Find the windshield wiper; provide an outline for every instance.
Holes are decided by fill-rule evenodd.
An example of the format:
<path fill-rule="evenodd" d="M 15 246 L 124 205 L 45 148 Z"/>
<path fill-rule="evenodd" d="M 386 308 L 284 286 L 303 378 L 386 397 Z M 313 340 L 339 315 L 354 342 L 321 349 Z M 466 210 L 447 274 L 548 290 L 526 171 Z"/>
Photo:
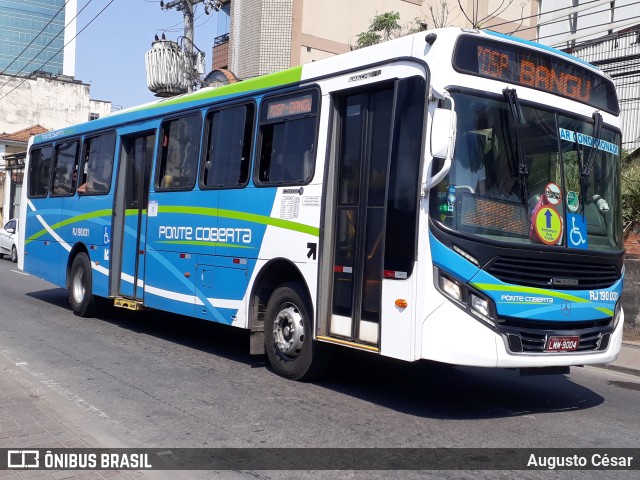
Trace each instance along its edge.
<path fill-rule="evenodd" d="M 522 113 L 517 94 L 515 89 L 505 88 L 503 93 L 509 105 L 509 109 L 515 126 L 516 149 L 518 158 L 518 174 L 520 182 L 522 201 L 523 204 L 527 204 L 529 194 L 528 196 L 527 178 L 529 173 L 522 150 L 522 146 L 520 138 L 520 129 L 523 122 L 522 117 Z"/>
<path fill-rule="evenodd" d="M 581 197 L 583 205 L 586 205 L 588 185 L 588 178 L 591 174 L 593 170 L 595 160 L 596 152 L 599 146 L 600 138 L 602 131 L 602 115 L 597 110 L 593 114 L 594 123 L 593 140 L 589 154 L 585 161 L 583 154 L 582 156 L 580 150 L 577 140 L 575 145 L 578 163 L 580 171 Z"/>
<path fill-rule="evenodd" d="M 593 169 L 595 158 L 596 152 L 599 146 L 600 138 L 602 131 L 602 116 L 597 110 L 593 114 L 594 123 L 593 142 L 588 158 L 585 163 L 581 167 L 581 173 L 584 177 L 588 177 L 591 173 Z"/>

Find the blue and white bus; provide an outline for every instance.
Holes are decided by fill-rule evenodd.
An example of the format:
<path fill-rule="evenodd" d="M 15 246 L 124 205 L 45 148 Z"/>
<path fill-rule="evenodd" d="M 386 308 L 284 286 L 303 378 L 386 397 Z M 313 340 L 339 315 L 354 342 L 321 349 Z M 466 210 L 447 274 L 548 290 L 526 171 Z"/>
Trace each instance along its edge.
<path fill-rule="evenodd" d="M 573 365 L 602 364 L 615 360 L 621 345 L 623 318 L 620 300 L 624 272 L 620 182 L 620 110 L 612 81 L 597 69 L 563 52 L 495 33 L 454 28 L 429 31 L 258 78 L 196 92 L 121 111 L 104 118 L 36 136 L 30 141 L 23 194 L 20 264 L 23 270 L 69 290 L 70 307 L 77 316 L 91 315 L 106 301 L 121 307 L 158 309 L 251 330 L 251 353 L 265 353 L 277 373 L 292 379 L 308 378 L 319 364 L 318 350 L 331 343 L 408 361 L 425 359 L 459 365 L 564 371 Z"/>

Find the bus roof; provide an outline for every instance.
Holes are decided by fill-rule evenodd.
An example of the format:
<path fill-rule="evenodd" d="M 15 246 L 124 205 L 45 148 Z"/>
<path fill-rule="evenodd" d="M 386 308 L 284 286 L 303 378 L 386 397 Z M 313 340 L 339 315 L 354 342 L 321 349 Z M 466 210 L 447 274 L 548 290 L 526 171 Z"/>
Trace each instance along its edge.
<path fill-rule="evenodd" d="M 96 130 L 112 128 L 119 125 L 151 118 L 191 107 L 198 107 L 213 99 L 223 100 L 242 94 L 295 84 L 304 79 L 310 81 L 323 70 L 340 70 L 346 63 L 356 65 L 375 50 L 383 55 L 392 48 L 404 43 L 407 46 L 416 41 L 424 41 L 425 34 L 442 32 L 455 37 L 466 34 L 477 34 L 491 37 L 513 44 L 518 44 L 560 57 L 587 67 L 605 78 L 607 76 L 598 68 L 576 57 L 551 47 L 488 30 L 472 30 L 456 27 L 448 27 L 441 29 L 435 29 L 400 38 L 362 49 L 323 59 L 313 63 L 295 67 L 274 73 L 215 88 L 207 87 L 197 91 L 151 102 L 121 110 L 99 119 L 37 135 L 33 139 L 34 143 L 49 141 L 59 137 L 81 134 Z M 303 76 L 303 68 L 309 71 Z"/>

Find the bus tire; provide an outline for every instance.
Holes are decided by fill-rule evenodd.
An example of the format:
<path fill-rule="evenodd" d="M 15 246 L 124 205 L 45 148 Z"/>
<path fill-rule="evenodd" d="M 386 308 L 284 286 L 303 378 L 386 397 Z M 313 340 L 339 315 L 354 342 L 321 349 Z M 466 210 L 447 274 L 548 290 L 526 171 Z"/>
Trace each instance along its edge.
<path fill-rule="evenodd" d="M 95 302 L 92 293 L 92 274 L 91 265 L 88 256 L 83 252 L 76 254 L 70 270 L 69 287 L 69 299 L 73 313 L 78 316 L 83 317 L 91 316 L 95 310 Z"/>
<path fill-rule="evenodd" d="M 309 380 L 313 375 L 316 369 L 313 369 L 315 344 L 312 339 L 311 312 L 311 306 L 307 295 L 301 285 L 295 282 L 290 282 L 282 285 L 275 290 L 269 299 L 266 310 L 264 332 L 265 349 L 270 363 L 274 370 L 281 376 L 294 380 Z"/>
<path fill-rule="evenodd" d="M 11 255 L 11 262 L 16 263 L 17 263 L 18 259 L 18 256 L 16 246 L 14 246 L 16 245 L 12 246 Z"/>

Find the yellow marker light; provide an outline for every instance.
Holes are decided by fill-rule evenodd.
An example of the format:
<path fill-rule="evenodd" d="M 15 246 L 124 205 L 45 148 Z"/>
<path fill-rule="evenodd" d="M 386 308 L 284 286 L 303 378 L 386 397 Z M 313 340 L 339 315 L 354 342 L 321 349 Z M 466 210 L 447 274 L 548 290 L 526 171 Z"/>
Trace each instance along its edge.
<path fill-rule="evenodd" d="M 396 299 L 395 302 L 396 307 L 403 308 L 407 308 L 408 304 L 408 302 L 404 299 Z"/>

